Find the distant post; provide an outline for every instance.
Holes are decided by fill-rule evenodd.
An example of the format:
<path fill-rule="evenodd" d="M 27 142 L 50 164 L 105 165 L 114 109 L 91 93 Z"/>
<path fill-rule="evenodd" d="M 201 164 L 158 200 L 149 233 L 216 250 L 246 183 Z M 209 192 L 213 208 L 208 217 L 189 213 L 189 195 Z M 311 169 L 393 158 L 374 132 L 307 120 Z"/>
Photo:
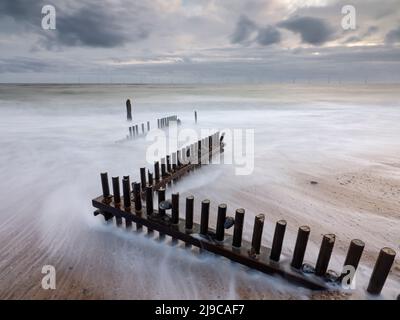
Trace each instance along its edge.
<path fill-rule="evenodd" d="M 194 114 L 195 122 L 197 125 L 197 112 L 195 109 Z"/>
<path fill-rule="evenodd" d="M 132 111 L 130 99 L 127 99 L 126 104 L 127 115 L 127 119 L 128 121 L 132 121 Z"/>

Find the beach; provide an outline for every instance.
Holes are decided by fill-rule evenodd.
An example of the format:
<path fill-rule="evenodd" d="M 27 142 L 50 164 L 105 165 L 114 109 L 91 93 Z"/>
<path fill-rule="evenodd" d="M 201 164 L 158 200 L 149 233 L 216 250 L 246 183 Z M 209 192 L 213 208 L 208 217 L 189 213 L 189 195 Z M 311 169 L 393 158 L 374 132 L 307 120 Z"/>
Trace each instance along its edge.
<path fill-rule="evenodd" d="M 337 84 L 173 85 L 0 85 L 0 177 L 1 205 L 0 212 L 0 299 L 374 299 L 364 292 L 380 249 L 387 246 L 398 252 L 395 262 L 380 298 L 395 299 L 400 292 L 400 132 L 399 85 Z M 270 247 L 276 220 L 286 219 L 287 226 L 282 259 L 289 260 L 293 251 L 298 226 L 307 225 L 312 229 L 304 261 L 315 264 L 323 234 L 336 233 L 336 240 L 329 268 L 340 273 L 349 243 L 353 239 L 362 239 L 366 245 L 357 275 L 355 289 L 349 292 L 313 292 L 296 286 L 278 277 L 264 275 L 210 254 L 186 251 L 183 244 L 173 247 L 167 243 L 105 224 L 101 216 L 94 217 L 91 200 L 101 194 L 100 173 L 107 171 L 110 177 L 130 175 L 133 182 L 139 178 L 139 167 L 147 165 L 145 155 L 150 142 L 143 138 L 121 143 L 128 133 L 128 124 L 125 117 L 125 101 L 128 97 L 132 99 L 134 123 L 151 120 L 154 128 L 156 118 L 177 114 L 182 121 L 181 129 L 254 129 L 254 169 L 250 175 L 235 176 L 235 165 L 226 164 L 205 166 L 174 184 L 166 193 L 180 192 L 182 207 L 185 196 L 195 195 L 195 222 L 200 220 L 200 201 L 207 198 L 211 201 L 210 225 L 215 225 L 218 203 L 226 203 L 231 217 L 238 207 L 246 210 L 243 238 L 250 241 L 255 215 L 262 213 L 266 215 L 262 244 Z M 54 265 L 57 275 L 56 290 L 44 290 L 41 286 L 43 265 Z M 193 110 L 198 110 L 198 125 L 194 123 Z"/>

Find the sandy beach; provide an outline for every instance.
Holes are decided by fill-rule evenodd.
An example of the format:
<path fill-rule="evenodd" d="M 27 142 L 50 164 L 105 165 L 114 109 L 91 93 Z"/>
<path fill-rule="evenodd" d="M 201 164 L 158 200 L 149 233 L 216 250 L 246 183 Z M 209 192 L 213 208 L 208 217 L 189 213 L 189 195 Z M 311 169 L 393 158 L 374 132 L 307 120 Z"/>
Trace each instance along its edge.
<path fill-rule="evenodd" d="M 400 138 L 399 86 L 326 86 L 318 87 L 294 85 L 276 86 L 127 86 L 5 86 L 0 86 L 1 133 L 0 184 L 2 205 L 0 211 L 0 299 L 372 299 L 364 292 L 380 248 L 387 246 L 397 251 L 397 257 L 380 298 L 393 299 L 400 293 Z M 92 216 L 91 199 L 101 194 L 99 172 L 108 171 L 110 176 L 130 174 L 133 180 L 138 178 L 140 166 L 146 165 L 144 155 L 149 142 L 144 139 L 121 144 L 115 142 L 126 136 L 128 126 L 124 118 L 124 99 L 134 97 L 134 116 L 138 122 L 157 118 L 162 115 L 178 114 L 182 121 L 182 128 L 253 128 L 255 133 L 254 170 L 251 175 L 235 176 L 235 165 L 212 165 L 202 168 L 178 182 L 167 193 L 180 192 L 182 208 L 185 196 L 195 194 L 195 221 L 199 221 L 200 200 L 207 198 L 211 200 L 210 225 L 215 225 L 218 203 L 227 203 L 229 215 L 233 215 L 236 208 L 246 208 L 244 238 L 250 241 L 254 217 L 258 212 L 266 215 L 262 244 L 270 247 L 276 220 L 284 219 L 288 222 L 282 259 L 291 259 L 298 226 L 309 225 L 311 230 L 305 261 L 314 265 L 323 234 L 334 233 L 337 237 L 329 269 L 340 272 L 350 239 L 362 239 L 366 245 L 357 275 L 355 291 L 347 292 L 313 292 L 297 287 L 278 277 L 267 276 L 209 254 L 189 253 L 181 244 L 176 248 L 146 236 L 107 225 L 101 218 Z M 54 265 L 57 273 L 57 290 L 43 290 L 41 286 L 43 265 Z M 199 125 L 193 125 L 193 109 L 199 111 Z"/>

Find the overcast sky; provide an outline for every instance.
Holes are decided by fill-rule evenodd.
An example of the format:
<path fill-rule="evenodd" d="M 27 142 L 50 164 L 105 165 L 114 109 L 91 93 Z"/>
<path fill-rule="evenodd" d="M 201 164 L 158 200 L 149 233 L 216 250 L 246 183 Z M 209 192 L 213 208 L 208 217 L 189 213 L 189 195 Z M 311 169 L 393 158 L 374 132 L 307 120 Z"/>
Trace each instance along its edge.
<path fill-rule="evenodd" d="M 355 0 L 349 1 L 327 0 L 143 0 L 78 0 L 0 0 L 0 82 L 230 82 L 299 81 L 323 82 L 336 81 L 400 82 L 400 0 Z M 56 30 L 45 30 L 41 28 L 42 5 L 52 4 L 56 9 Z M 356 30 L 344 30 L 341 25 L 342 17 L 341 8 L 349 3 L 356 8 Z"/>

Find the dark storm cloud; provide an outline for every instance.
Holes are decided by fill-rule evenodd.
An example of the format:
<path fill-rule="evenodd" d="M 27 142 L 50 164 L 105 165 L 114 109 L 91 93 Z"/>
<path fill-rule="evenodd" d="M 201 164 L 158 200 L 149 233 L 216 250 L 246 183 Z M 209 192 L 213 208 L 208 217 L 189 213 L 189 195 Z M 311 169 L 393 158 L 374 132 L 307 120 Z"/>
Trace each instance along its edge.
<path fill-rule="evenodd" d="M 280 32 L 274 27 L 270 26 L 267 26 L 267 27 L 259 29 L 258 34 L 256 40 L 259 44 L 264 46 L 273 44 L 278 43 L 280 42 L 281 38 Z"/>
<path fill-rule="evenodd" d="M 57 35 L 56 40 L 58 40 L 57 44 L 63 44 L 69 46 L 77 46 L 81 45 L 93 47 L 115 47 L 124 44 L 128 39 L 128 35 L 121 31 L 121 28 L 116 21 L 118 18 L 109 13 L 100 6 L 97 6 L 91 7 L 84 7 L 75 12 L 66 15 L 60 14 L 57 19 Z M 143 32 L 134 35 L 134 37 L 143 38 L 148 34 Z M 127 17 L 120 17 L 125 21 Z"/>
<path fill-rule="evenodd" d="M 315 45 L 319 45 L 323 44 L 331 39 L 334 33 L 331 27 L 323 19 L 312 17 L 293 17 L 278 24 L 278 26 L 289 30 L 300 35 L 303 42 Z"/>
<path fill-rule="evenodd" d="M 392 30 L 388 32 L 385 38 L 386 43 L 391 43 L 389 44 L 396 43 L 400 42 L 400 27 L 397 28 Z"/>
<path fill-rule="evenodd" d="M 250 38 L 255 31 L 257 30 L 257 26 L 255 23 L 245 16 L 241 16 L 232 35 L 231 36 L 231 43 L 244 43 L 250 40 Z"/>
<path fill-rule="evenodd" d="M 111 2 L 85 1 L 85 5 L 77 7 L 77 2 L 73 1 L 66 3 L 59 0 L 55 0 L 50 3 L 56 7 L 56 30 L 48 32 L 44 32 L 41 28 L 41 21 L 42 17 L 41 10 L 46 3 L 41 0 L 35 1 L 13 0 L 1 0 L 0 5 L 0 16 L 7 16 L 12 18 L 19 24 L 24 25 L 32 32 L 36 32 L 42 39 L 41 43 L 44 47 L 48 48 L 64 46 L 77 46 L 100 47 L 107 48 L 120 46 L 128 42 L 133 42 L 141 40 L 147 37 L 149 33 L 149 28 L 139 23 L 134 23 L 133 27 L 128 32 L 124 26 L 132 26 L 132 15 L 129 15 L 127 11 L 121 10 L 118 12 L 112 9 Z M 133 14 L 136 14 L 140 7 L 132 4 L 129 8 L 133 9 Z"/>

